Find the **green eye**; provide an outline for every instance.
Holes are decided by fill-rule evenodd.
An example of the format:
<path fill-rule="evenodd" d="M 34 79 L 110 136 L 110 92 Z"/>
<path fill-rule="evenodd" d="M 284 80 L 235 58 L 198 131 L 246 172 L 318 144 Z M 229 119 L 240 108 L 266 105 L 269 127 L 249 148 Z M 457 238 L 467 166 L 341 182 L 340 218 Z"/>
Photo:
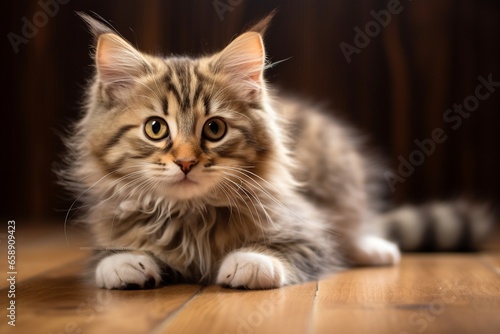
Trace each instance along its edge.
<path fill-rule="evenodd" d="M 212 141 L 217 141 L 223 138 L 226 132 L 227 128 L 226 123 L 220 118 L 211 118 L 204 124 L 203 129 L 203 135 L 207 140 Z"/>
<path fill-rule="evenodd" d="M 154 117 L 147 120 L 144 126 L 144 131 L 147 137 L 153 140 L 159 140 L 165 138 L 169 135 L 169 130 L 168 125 L 164 119 L 158 117 Z"/>

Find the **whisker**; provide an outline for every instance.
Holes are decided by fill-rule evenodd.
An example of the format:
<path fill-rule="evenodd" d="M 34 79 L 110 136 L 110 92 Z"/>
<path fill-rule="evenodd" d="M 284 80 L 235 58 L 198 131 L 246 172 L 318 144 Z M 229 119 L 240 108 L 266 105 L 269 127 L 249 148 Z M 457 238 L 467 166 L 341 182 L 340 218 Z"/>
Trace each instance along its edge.
<path fill-rule="evenodd" d="M 242 188 L 246 190 L 245 195 L 246 193 L 247 197 L 251 200 L 252 204 L 254 200 L 261 208 L 268 222 L 275 227 L 274 223 L 271 217 L 268 213 L 266 208 L 263 204 L 259 196 L 255 193 L 254 189 L 252 189 Z M 229 173 L 226 174 L 232 176 L 233 176 L 241 182 L 245 184 L 249 184 L 245 180 L 241 178 L 236 175 Z M 249 194 L 253 195 L 250 198 Z"/>
<path fill-rule="evenodd" d="M 305 224 L 307 223 L 299 216 L 292 210 L 285 205 L 274 196 L 260 184 L 256 180 L 251 177 L 254 176 L 276 191 L 276 194 L 280 192 L 271 184 L 266 180 L 254 173 L 250 171 L 240 168 L 236 167 L 222 166 L 214 166 L 214 169 L 216 169 L 236 172 L 246 177 L 249 180 L 240 179 L 243 182 L 253 189 L 257 189 L 260 191 L 280 207 L 287 211 L 291 214 L 297 219 Z M 337 233 L 330 229 L 326 228 L 321 228 L 330 233 Z M 265 209 L 273 211 L 269 206 Z M 252 181 L 251 184 L 248 180 Z"/>
<path fill-rule="evenodd" d="M 237 187 L 238 190 L 237 190 L 234 190 L 233 188 L 234 193 L 239 197 L 248 209 L 252 219 L 253 220 L 255 221 L 255 218 L 250 207 L 243 197 L 239 191 L 238 191 L 239 189 L 243 189 L 242 187 L 233 181 L 228 178 L 226 178 L 224 179 Z M 245 193 L 245 195 L 249 198 L 251 203 L 254 208 L 254 212 L 256 213 L 259 223 L 262 224 L 262 222 L 260 218 L 260 216 L 254 203 L 250 197 Z"/>

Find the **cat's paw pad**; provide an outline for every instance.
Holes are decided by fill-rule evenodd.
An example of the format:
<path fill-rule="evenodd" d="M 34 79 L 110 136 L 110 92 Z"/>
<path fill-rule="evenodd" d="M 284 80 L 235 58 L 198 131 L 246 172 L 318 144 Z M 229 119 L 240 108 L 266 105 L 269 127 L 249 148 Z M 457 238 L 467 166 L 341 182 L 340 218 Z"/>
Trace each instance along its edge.
<path fill-rule="evenodd" d="M 285 283 L 285 270 L 281 261 L 271 256 L 254 252 L 238 251 L 228 255 L 223 261 L 218 273 L 217 284 L 234 288 L 242 287 L 250 289 L 268 289 L 282 287 Z"/>
<path fill-rule="evenodd" d="M 363 236 L 357 240 L 354 258 L 357 265 L 371 265 L 375 266 L 392 265 L 399 263 L 401 255 L 397 245 L 384 239 L 374 236 Z"/>
<path fill-rule="evenodd" d="M 158 286 L 161 281 L 160 269 L 157 264 L 150 256 L 131 253 L 119 253 L 109 256 L 101 260 L 97 266 L 95 274 L 96 282 L 97 286 L 101 288 L 112 289 L 133 289 L 152 288 Z"/>

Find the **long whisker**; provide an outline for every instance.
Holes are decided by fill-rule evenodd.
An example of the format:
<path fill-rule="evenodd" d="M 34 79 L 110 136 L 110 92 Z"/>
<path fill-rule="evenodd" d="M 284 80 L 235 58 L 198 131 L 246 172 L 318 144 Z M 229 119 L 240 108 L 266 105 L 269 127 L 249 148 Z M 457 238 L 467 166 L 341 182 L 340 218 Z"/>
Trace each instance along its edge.
<path fill-rule="evenodd" d="M 116 185 L 124 180 L 128 178 L 133 177 L 142 173 L 142 171 L 137 171 L 125 175 L 111 182 L 106 189 L 103 190 L 101 195 L 98 197 L 96 201 L 82 205 L 78 207 L 72 207 L 67 211 L 77 210 L 91 206 L 93 206 L 95 202 L 99 202 L 105 194 L 109 191 Z M 108 177 L 112 176 L 112 174 L 119 172 L 119 170 L 115 170 L 107 174 L 106 177 Z M 136 166 L 131 166 L 127 167 L 127 169 L 132 168 L 136 168 L 140 165 Z M 73 204 L 75 204 L 79 199 L 78 197 Z M 104 176 L 100 181 L 101 183 L 104 179 Z M 87 191 L 90 190 L 91 187 L 87 188 Z M 96 184 L 92 186 L 97 186 L 97 184 Z M 82 196 L 85 192 L 81 194 Z M 105 200 L 106 202 L 109 198 Z"/>
<path fill-rule="evenodd" d="M 268 209 L 264 206 L 260 198 L 256 193 L 254 188 L 248 188 L 244 187 L 242 188 L 246 190 L 245 193 L 247 196 L 251 201 L 254 206 L 254 201 L 259 205 L 263 212 L 267 221 L 276 228 L 273 221 L 271 217 L 268 213 Z M 237 179 L 241 182 L 241 185 L 246 184 L 247 184 L 246 180 L 245 180 L 234 174 L 223 172 L 225 174 L 233 177 Z M 263 223 L 260 220 L 259 218 L 259 223 Z"/>
<path fill-rule="evenodd" d="M 122 190 L 133 185 L 133 183 L 128 183 L 127 187 L 123 187 L 118 190 L 116 190 L 107 198 L 103 200 L 103 196 L 121 182 L 144 173 L 141 169 L 145 164 L 138 164 L 136 165 L 121 167 L 111 171 L 104 175 L 90 186 L 81 192 L 72 203 L 66 214 L 64 224 L 64 232 L 66 241 L 69 246 L 69 240 L 67 234 L 67 226 L 68 222 L 77 211 L 84 208 L 93 206 L 97 203 L 102 204 L 110 201 L 114 197 L 124 192 Z M 117 173 L 126 171 L 132 169 L 139 169 L 114 180 L 104 189 L 98 198 L 91 202 L 75 207 L 75 204 L 80 201 L 82 197 L 105 180 Z M 87 178 L 98 173 L 98 172 L 87 175 L 86 178 Z M 73 211 L 73 214 L 70 216 Z"/>
<path fill-rule="evenodd" d="M 233 188 L 231 183 L 226 182 L 229 181 L 226 177 L 224 182 L 223 180 L 223 183 L 227 188 L 229 191 L 237 195 L 241 201 L 247 208 L 249 213 L 252 220 L 252 222 L 256 222 L 254 215 L 252 210 L 245 199 L 240 193 L 239 190 L 242 188 L 237 185 L 237 189 Z M 260 216 L 253 202 L 252 198 L 247 195 L 254 208 L 255 212 L 258 216 L 260 222 Z M 259 227 L 262 236 L 265 236 L 264 229 L 261 223 L 255 225 Z M 243 222 L 240 211 L 240 206 L 237 206 L 239 214 L 240 222 Z"/>
<path fill-rule="evenodd" d="M 230 203 L 231 201 L 234 203 L 234 207 L 235 207 L 238 213 L 238 217 L 240 222 L 243 221 L 241 214 L 240 206 L 237 201 L 236 199 L 231 200 L 230 196 L 228 199 Z M 223 181 L 222 183 L 221 181 L 221 188 L 224 189 L 230 193 L 236 193 L 236 191 L 232 188 L 230 184 L 227 183 L 227 181 Z"/>
<path fill-rule="evenodd" d="M 241 178 L 241 182 L 243 182 L 247 185 L 253 189 L 257 189 L 263 193 L 280 207 L 287 211 L 291 214 L 297 219 L 305 224 L 307 223 L 292 210 L 285 205 L 274 196 L 252 177 L 253 176 L 264 182 L 268 186 L 273 188 L 278 193 L 279 193 L 275 187 L 267 181 L 261 177 L 250 171 L 241 168 L 224 166 L 214 166 L 214 170 L 215 169 L 230 171 L 236 172 L 245 177 L 245 179 Z M 333 230 L 325 228 L 322 229 L 331 233 L 335 233 Z M 274 211 L 269 207 L 267 207 L 267 210 Z"/>
<path fill-rule="evenodd" d="M 243 188 L 235 182 L 229 178 L 225 178 L 226 181 L 229 182 L 235 186 L 237 190 L 233 189 L 235 188 L 229 187 L 234 190 L 233 191 L 242 201 L 248 209 L 252 219 L 253 220 L 255 221 L 255 218 L 252 212 L 252 210 L 245 199 L 244 199 L 239 190 L 245 188 Z M 257 208 L 251 198 L 246 192 L 243 193 L 249 198 L 252 205 L 257 216 L 259 224 L 263 224 L 262 223 L 259 212 L 258 213 Z"/>
<path fill-rule="evenodd" d="M 76 203 L 88 192 L 103 180 L 109 176 L 110 175 L 114 173 L 113 171 L 108 173 L 103 176 L 97 181 L 77 196 L 77 197 L 73 202 L 67 212 L 64 223 L 64 232 L 66 241 L 68 245 L 69 247 L 70 245 L 67 235 L 67 223 L 69 216 L 69 215 L 73 208 Z"/>

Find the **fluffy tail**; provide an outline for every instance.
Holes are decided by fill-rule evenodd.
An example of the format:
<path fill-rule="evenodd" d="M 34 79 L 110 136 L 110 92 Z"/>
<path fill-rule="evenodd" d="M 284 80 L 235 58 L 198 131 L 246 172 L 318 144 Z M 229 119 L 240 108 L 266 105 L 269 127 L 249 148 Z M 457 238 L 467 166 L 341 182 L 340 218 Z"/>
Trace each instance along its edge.
<path fill-rule="evenodd" d="M 379 221 L 384 237 L 397 243 L 403 251 L 469 251 L 477 249 L 493 228 L 494 217 L 492 210 L 486 205 L 477 205 L 461 200 L 453 202 L 434 202 L 419 206 L 406 205 L 387 212 L 380 216 Z"/>

